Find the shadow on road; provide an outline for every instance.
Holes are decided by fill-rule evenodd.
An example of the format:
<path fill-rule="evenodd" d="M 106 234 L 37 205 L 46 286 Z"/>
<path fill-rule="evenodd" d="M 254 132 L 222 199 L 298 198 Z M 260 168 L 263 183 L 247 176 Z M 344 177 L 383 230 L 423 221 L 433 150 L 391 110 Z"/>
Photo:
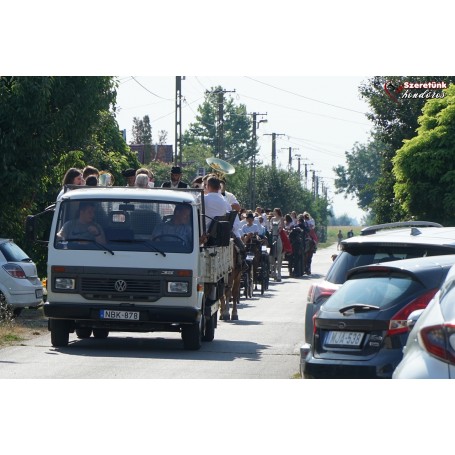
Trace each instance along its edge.
<path fill-rule="evenodd" d="M 88 357 L 152 359 L 169 359 L 195 361 L 233 361 L 239 359 L 244 359 L 252 361 L 259 361 L 264 351 L 270 348 L 269 346 L 247 341 L 239 340 L 233 341 L 229 340 L 217 339 L 209 343 L 204 343 L 199 351 L 187 351 L 183 349 L 183 342 L 179 339 L 155 337 L 157 338 L 119 337 L 111 335 L 106 340 L 89 339 L 70 341 L 68 347 L 62 348 L 50 348 L 47 354 L 66 355 Z M 248 321 L 233 321 L 237 324 L 248 324 Z"/>

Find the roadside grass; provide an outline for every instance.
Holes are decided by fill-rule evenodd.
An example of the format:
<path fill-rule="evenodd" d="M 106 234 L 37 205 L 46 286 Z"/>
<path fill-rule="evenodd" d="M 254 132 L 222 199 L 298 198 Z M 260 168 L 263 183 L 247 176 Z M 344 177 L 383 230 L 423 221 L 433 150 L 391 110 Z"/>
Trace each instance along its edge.
<path fill-rule="evenodd" d="M 7 318 L 0 321 L 0 348 L 20 344 L 21 342 L 29 340 L 37 336 L 47 333 L 47 319 L 44 315 L 42 309 L 24 309 L 21 314 L 21 315 L 16 318 Z"/>
<path fill-rule="evenodd" d="M 343 234 L 343 239 L 347 239 L 347 234 L 350 229 L 352 229 L 355 236 L 360 235 L 360 232 L 363 226 L 327 226 L 327 238 L 326 242 L 322 242 L 318 244 L 318 248 L 325 248 L 337 243 L 338 239 L 337 238 L 338 230 L 339 232 L 340 228 Z"/>

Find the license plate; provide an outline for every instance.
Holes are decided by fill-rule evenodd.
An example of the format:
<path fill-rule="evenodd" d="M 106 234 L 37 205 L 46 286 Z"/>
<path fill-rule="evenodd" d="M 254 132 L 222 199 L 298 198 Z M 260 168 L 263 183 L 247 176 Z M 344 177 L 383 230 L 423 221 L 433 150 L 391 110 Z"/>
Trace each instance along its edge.
<path fill-rule="evenodd" d="M 100 310 L 100 318 L 103 319 L 129 320 L 139 320 L 139 312 L 126 311 L 112 310 Z"/>
<path fill-rule="evenodd" d="M 363 336 L 363 332 L 354 332 L 334 331 L 329 332 L 325 342 L 326 345 L 347 346 L 360 346 Z"/>
<path fill-rule="evenodd" d="M 43 290 L 41 289 L 36 289 L 35 292 L 36 298 L 42 298 L 43 296 Z"/>

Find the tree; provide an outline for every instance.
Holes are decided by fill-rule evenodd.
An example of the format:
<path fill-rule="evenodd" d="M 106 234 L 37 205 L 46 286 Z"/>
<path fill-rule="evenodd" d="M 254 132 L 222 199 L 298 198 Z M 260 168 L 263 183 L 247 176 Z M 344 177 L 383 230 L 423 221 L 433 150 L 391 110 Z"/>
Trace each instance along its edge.
<path fill-rule="evenodd" d="M 223 106 L 224 106 L 223 139 L 223 153 L 224 159 L 232 164 L 243 162 L 251 156 L 253 152 L 251 143 L 252 129 L 252 120 L 247 113 L 246 106 L 242 104 L 236 105 L 231 96 L 225 96 Z M 183 151 L 187 146 L 198 145 L 203 145 L 209 147 L 215 157 L 217 152 L 218 112 L 218 94 L 224 90 L 219 86 L 206 92 L 204 101 L 197 109 L 196 121 L 190 125 L 188 129 L 183 136 Z"/>
<path fill-rule="evenodd" d="M 144 160 L 147 164 L 152 161 L 152 129 L 149 116 L 145 115 L 142 120 L 137 117 L 133 117 L 132 138 L 130 144 L 140 144 L 144 145 Z"/>
<path fill-rule="evenodd" d="M 357 198 L 359 207 L 364 210 L 370 209 L 375 197 L 375 185 L 380 176 L 380 172 L 382 157 L 385 153 L 386 145 L 378 139 L 373 137 L 367 144 L 363 144 L 355 143 L 351 152 L 345 152 L 347 167 L 340 165 L 333 169 L 337 176 L 334 182 L 337 194 L 345 193 L 345 199 L 349 195 L 353 198 Z"/>
<path fill-rule="evenodd" d="M 62 178 L 68 167 L 77 166 L 82 167 L 86 164 L 117 167 L 137 162 L 137 158 L 127 148 L 120 133 L 115 117 L 116 81 L 111 77 L 12 77 L 0 77 L 0 177 L 1 181 L 0 218 L 0 231 L 2 235 L 16 239 L 18 244 L 28 251 L 24 241 L 24 223 L 26 216 L 42 210 L 55 200 L 61 185 Z M 38 258 L 33 254 L 29 253 L 38 264 L 41 274 L 45 266 L 44 253 Z"/>
<path fill-rule="evenodd" d="M 395 190 L 397 201 L 408 216 L 439 222 L 443 224 L 454 225 L 455 221 L 455 85 L 450 85 L 445 91 L 445 97 L 441 99 L 433 99 L 428 101 L 423 108 L 423 115 L 418 119 L 419 126 L 416 137 L 405 141 L 403 146 L 398 150 L 393 161 L 393 172 L 396 178 Z"/>
<path fill-rule="evenodd" d="M 454 82 L 455 78 L 451 77 L 430 76 L 422 77 L 390 76 L 372 77 L 359 87 L 360 95 L 365 98 L 369 104 L 371 109 L 367 116 L 374 124 L 374 135 L 387 146 L 383 151 L 381 165 L 381 175 L 375 186 L 375 198 L 371 206 L 373 211 L 376 215 L 376 221 L 380 223 L 403 220 L 406 215 L 400 203 L 396 201 L 394 191 L 395 177 L 392 171 L 393 166 L 392 160 L 397 150 L 403 146 L 403 140 L 412 138 L 418 126 L 417 120 L 426 101 L 425 97 L 406 100 L 397 97 L 397 101 L 388 96 L 384 88 L 386 82 L 391 82 L 394 87 L 399 87 L 405 79 L 422 82 L 437 81 Z"/>

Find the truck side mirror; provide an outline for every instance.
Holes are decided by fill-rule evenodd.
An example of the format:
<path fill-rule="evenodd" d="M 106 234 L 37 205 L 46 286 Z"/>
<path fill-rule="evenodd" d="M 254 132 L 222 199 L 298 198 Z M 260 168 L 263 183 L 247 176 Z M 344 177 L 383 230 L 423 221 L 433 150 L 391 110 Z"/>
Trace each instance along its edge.
<path fill-rule="evenodd" d="M 28 215 L 26 219 L 25 230 L 25 236 L 27 241 L 31 243 L 35 242 L 36 238 L 36 223 L 35 216 L 31 215 Z"/>

